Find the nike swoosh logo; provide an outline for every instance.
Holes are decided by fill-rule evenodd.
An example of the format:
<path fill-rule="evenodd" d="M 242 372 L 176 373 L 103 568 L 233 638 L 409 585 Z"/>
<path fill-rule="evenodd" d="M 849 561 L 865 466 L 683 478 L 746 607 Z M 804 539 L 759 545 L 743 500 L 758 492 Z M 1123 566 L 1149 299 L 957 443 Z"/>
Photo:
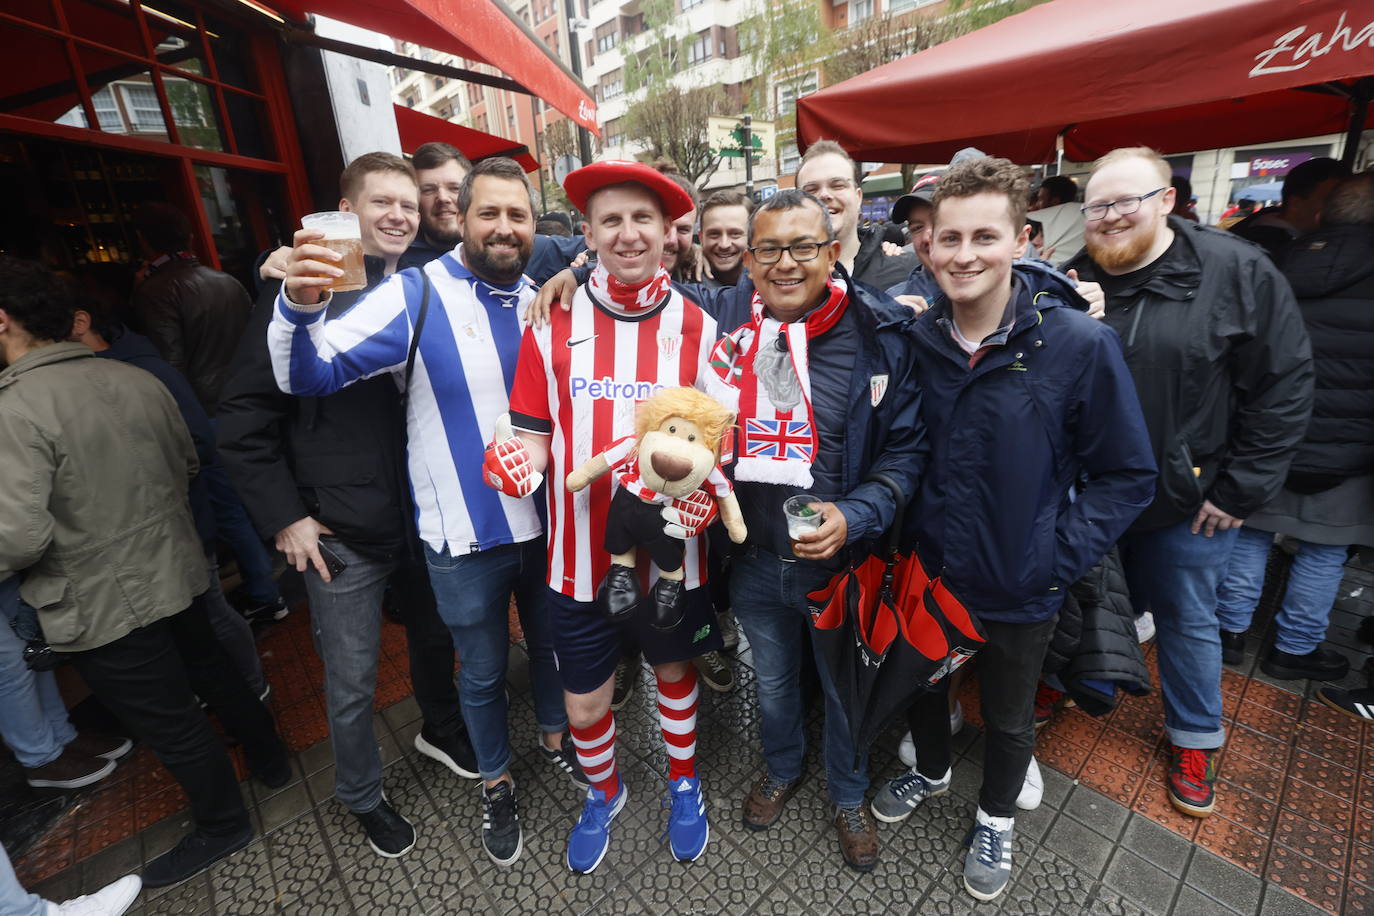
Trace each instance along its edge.
<path fill-rule="evenodd" d="M 595 334 L 578 340 L 570 340 L 566 341 L 566 346 L 570 348 L 595 339 L 598 335 Z"/>

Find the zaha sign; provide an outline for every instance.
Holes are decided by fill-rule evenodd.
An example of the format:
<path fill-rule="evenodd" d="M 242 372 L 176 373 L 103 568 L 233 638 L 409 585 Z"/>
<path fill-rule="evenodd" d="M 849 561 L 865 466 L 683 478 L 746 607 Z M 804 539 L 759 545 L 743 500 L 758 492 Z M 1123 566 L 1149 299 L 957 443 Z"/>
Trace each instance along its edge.
<path fill-rule="evenodd" d="M 1308 26 L 1299 26 L 1278 37 L 1271 46 L 1255 56 L 1256 64 L 1249 73 L 1250 78 L 1300 70 L 1317 58 L 1333 52 L 1354 52 L 1365 46 L 1374 48 L 1374 18 L 1357 30 L 1346 23 L 1347 13 L 1343 11 L 1330 35 L 1319 31 L 1310 31 Z"/>

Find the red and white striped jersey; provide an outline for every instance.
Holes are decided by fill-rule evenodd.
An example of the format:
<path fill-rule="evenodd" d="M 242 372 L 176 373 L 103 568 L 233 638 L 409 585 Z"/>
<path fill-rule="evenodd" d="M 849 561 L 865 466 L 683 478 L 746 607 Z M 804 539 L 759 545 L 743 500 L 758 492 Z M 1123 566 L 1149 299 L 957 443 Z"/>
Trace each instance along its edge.
<path fill-rule="evenodd" d="M 566 490 L 566 476 L 623 437 L 635 434 L 636 405 L 664 387 L 692 386 L 704 389 L 714 380 L 707 361 L 716 337 L 716 321 L 674 289 L 658 309 L 628 317 L 593 302 L 585 285 L 578 290 L 570 311 L 554 308 L 548 324 L 525 332 L 510 401 L 513 427 L 551 437 L 547 481 L 548 583 L 553 589 L 578 601 L 591 602 L 611 562 L 604 548 L 605 521 L 617 480 L 607 473 L 576 494 Z M 684 557 L 685 587 L 697 587 L 706 580 L 706 538 L 689 539 Z"/>

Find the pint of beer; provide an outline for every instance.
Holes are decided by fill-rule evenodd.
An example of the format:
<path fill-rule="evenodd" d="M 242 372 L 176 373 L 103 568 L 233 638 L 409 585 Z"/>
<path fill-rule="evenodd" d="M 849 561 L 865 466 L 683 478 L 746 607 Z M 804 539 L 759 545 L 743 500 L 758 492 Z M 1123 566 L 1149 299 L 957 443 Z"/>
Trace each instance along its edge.
<path fill-rule="evenodd" d="M 325 237 L 318 243 L 341 254 L 343 259 L 335 264 L 345 272 L 329 288 L 333 293 L 361 289 L 366 286 L 366 278 L 359 220 L 356 213 L 343 211 L 325 211 L 307 215 L 302 218 L 302 228 L 324 231 Z"/>
<path fill-rule="evenodd" d="M 789 540 L 795 555 L 799 536 L 818 530 L 823 520 L 821 514 L 811 507 L 820 501 L 808 494 L 797 494 L 784 501 L 783 509 L 786 520 Z"/>

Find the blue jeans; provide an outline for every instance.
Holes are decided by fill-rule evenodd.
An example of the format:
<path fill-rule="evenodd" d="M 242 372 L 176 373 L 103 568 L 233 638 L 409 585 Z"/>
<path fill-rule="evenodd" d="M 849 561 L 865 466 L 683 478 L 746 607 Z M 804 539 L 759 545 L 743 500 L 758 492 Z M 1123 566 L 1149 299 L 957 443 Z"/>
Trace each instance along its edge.
<path fill-rule="evenodd" d="M 273 576 L 272 559 L 248 515 L 221 461 L 217 457 L 214 462 L 202 468 L 200 475 L 206 486 L 214 511 L 218 537 L 230 547 L 237 560 L 245 594 L 259 604 L 275 604 L 281 597 Z M 217 421 L 211 418 L 211 424 L 217 433 Z"/>
<path fill-rule="evenodd" d="M 387 580 L 397 565 L 395 560 L 381 560 L 359 553 L 337 539 L 328 542 L 348 566 L 328 584 L 315 572 L 307 570 L 304 579 L 310 605 L 313 640 L 324 667 L 325 697 L 336 770 L 336 796 L 351 812 L 371 812 L 382 800 L 382 765 L 373 723 L 373 708 L 379 656 L 382 600 Z"/>
<path fill-rule="evenodd" d="M 801 777 L 805 750 L 804 705 L 800 683 L 801 653 L 807 642 L 808 594 L 830 580 L 832 572 L 811 564 L 784 558 L 752 547 L 745 554 L 734 559 L 730 583 L 731 605 L 750 642 L 756 674 L 763 749 L 770 776 L 787 783 Z M 816 665 L 825 699 L 824 755 L 830 801 L 843 809 L 862 806 L 868 785 L 866 747 L 855 772 L 855 749 L 849 735 L 848 720 L 825 661 L 817 655 Z"/>
<path fill-rule="evenodd" d="M 1216 594 L 1228 566 L 1238 529 L 1216 532 L 1212 538 L 1190 532 L 1191 519 L 1159 530 L 1126 534 L 1119 542 L 1128 580 L 1137 607 L 1148 606 L 1153 613 L 1157 629 L 1158 659 L 1167 738 L 1181 748 L 1218 749 L 1226 740 L 1222 725 L 1221 652 Z"/>
<path fill-rule="evenodd" d="M 1297 655 L 1305 655 L 1316 649 L 1324 641 L 1331 611 L 1339 590 L 1347 555 L 1347 547 L 1320 545 L 1298 540 L 1299 549 L 1293 559 L 1286 591 L 1276 617 L 1277 629 L 1275 649 Z M 1272 533 L 1242 527 L 1218 596 L 1218 617 L 1222 628 L 1231 632 L 1242 632 L 1249 628 L 1264 586 L 1266 565 L 1273 541 Z"/>
<path fill-rule="evenodd" d="M 508 771 L 512 758 L 508 730 L 508 702 L 506 679 L 510 643 L 509 606 L 514 595 L 529 654 L 536 722 L 543 733 L 560 733 L 568 727 L 561 682 L 555 665 L 545 592 L 546 553 L 542 538 L 454 557 L 446 549 L 440 554 L 425 546 L 425 555 L 440 617 L 447 623 L 460 661 L 459 690 L 463 712 L 482 778 L 491 781 Z"/>
<path fill-rule="evenodd" d="M 19 576 L 13 576 L 0 583 L 0 735 L 23 767 L 34 768 L 50 763 L 60 756 L 64 747 L 78 735 L 69 720 L 66 707 L 58 691 L 53 672 L 32 672 L 23 661 L 22 654 L 25 644 L 14 632 L 9 622 L 19 603 Z"/>
<path fill-rule="evenodd" d="M 48 903 L 38 895 L 26 892 L 20 884 L 5 850 L 0 846 L 0 912 L 8 916 L 45 916 L 48 912 Z"/>

